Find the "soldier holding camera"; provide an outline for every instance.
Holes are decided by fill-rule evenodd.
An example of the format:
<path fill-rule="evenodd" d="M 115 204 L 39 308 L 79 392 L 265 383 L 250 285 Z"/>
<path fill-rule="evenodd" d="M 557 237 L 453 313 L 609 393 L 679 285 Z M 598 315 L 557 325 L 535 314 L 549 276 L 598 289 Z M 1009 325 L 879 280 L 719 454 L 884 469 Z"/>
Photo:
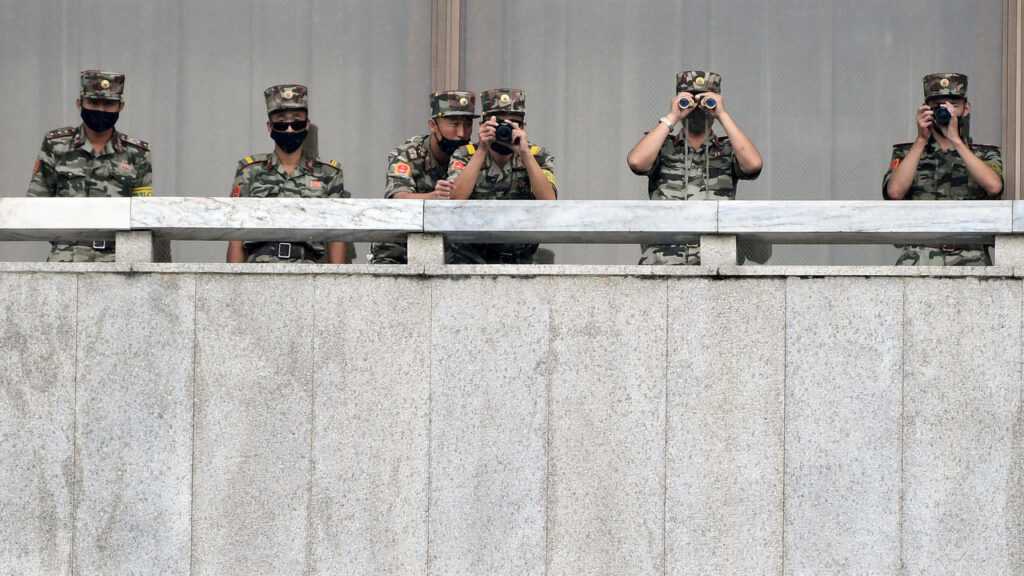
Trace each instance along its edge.
<path fill-rule="evenodd" d="M 676 78 L 676 95 L 671 101 L 669 113 L 660 119 L 659 124 L 639 141 L 627 156 L 627 163 L 634 174 L 648 176 L 649 197 L 653 200 L 735 200 L 737 179 L 757 179 L 762 168 L 762 158 L 757 149 L 726 112 L 720 93 L 721 79 L 718 73 L 690 70 L 679 73 Z M 700 265 L 700 244 L 685 245 L 643 245 L 640 264 Z M 711 129 L 717 119 L 724 129 L 727 136 L 716 136 Z M 683 129 L 676 137 L 670 137 L 675 126 L 683 122 Z M 767 260 L 769 253 L 763 249 L 764 254 L 750 257 L 759 261 Z"/>
<path fill-rule="evenodd" d="M 481 104 L 484 121 L 479 125 L 477 146 L 468 145 L 458 149 L 450 159 L 448 179 L 456 181 L 451 199 L 554 200 L 557 194 L 557 186 L 553 170 L 553 156 L 544 148 L 530 144 L 525 131 L 525 91 L 518 89 L 494 89 L 481 92 Z M 450 244 L 448 248 L 447 262 L 456 264 L 519 263 L 532 263 L 538 244 Z"/>
<path fill-rule="evenodd" d="M 953 73 L 929 74 L 923 78 L 925 103 L 917 109 L 917 137 L 913 142 L 894 145 L 891 163 L 883 179 L 883 198 L 895 200 L 979 200 L 1000 198 L 1003 188 L 1001 153 L 999 147 L 973 144 L 969 136 L 969 117 L 971 106 L 967 99 L 967 75 Z M 980 266 L 992 264 L 985 244 L 945 244 L 926 246 L 904 246 L 896 265 Z"/>

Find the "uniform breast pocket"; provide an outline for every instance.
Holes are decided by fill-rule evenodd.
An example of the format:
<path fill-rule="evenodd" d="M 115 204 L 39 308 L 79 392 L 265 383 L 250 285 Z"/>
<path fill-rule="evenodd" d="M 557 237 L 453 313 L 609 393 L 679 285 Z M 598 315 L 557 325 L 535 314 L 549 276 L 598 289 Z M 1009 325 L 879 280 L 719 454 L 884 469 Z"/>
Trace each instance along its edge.
<path fill-rule="evenodd" d="M 57 182 L 56 195 L 66 197 L 79 197 L 88 195 L 86 184 L 86 178 L 83 172 L 65 167 L 57 167 L 55 171 Z"/>
<path fill-rule="evenodd" d="M 251 186 L 249 195 L 252 197 L 277 197 L 280 192 L 280 187 L 275 185 L 255 184 Z"/>
<path fill-rule="evenodd" d="M 131 196 L 137 180 L 137 172 L 133 169 L 129 169 L 118 167 L 111 171 L 111 176 L 117 193 L 124 196 Z"/>

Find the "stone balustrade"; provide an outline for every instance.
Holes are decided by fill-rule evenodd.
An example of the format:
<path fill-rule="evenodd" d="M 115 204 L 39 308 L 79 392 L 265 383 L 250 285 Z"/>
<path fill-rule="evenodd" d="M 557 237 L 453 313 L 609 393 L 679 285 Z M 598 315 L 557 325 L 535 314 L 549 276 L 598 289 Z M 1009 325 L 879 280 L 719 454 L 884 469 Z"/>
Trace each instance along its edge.
<path fill-rule="evenodd" d="M 996 264 L 1024 265 L 1024 231 L 1024 204 L 1016 201 L 908 202 L 862 201 L 741 201 L 719 202 L 589 201 L 443 201 L 364 199 L 290 199 L 160 197 L 95 199 L 0 198 L 0 240 L 119 239 L 119 261 L 147 261 L 153 251 L 144 246 L 155 238 L 174 240 L 359 241 L 400 241 L 412 235 L 437 235 L 453 241 L 490 242 L 595 243 L 718 243 L 705 256 L 713 256 L 713 264 L 736 264 L 736 243 L 751 242 L 790 244 L 897 244 L 996 243 Z M 410 263 L 441 262 L 442 242 L 421 241 Z"/>

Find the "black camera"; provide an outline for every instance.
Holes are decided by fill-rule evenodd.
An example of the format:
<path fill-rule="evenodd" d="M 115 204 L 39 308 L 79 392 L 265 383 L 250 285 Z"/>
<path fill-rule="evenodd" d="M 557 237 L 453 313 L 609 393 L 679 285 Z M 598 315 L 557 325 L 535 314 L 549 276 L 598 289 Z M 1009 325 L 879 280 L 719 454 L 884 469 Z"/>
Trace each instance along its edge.
<path fill-rule="evenodd" d="M 495 132 L 495 141 L 500 143 L 518 143 L 518 138 L 513 142 L 513 131 L 515 126 L 507 120 L 501 119 L 496 119 L 497 125 Z"/>
<path fill-rule="evenodd" d="M 951 119 L 951 114 L 948 109 L 940 105 L 936 105 L 931 108 L 933 112 L 933 116 L 935 123 L 947 127 Z"/>

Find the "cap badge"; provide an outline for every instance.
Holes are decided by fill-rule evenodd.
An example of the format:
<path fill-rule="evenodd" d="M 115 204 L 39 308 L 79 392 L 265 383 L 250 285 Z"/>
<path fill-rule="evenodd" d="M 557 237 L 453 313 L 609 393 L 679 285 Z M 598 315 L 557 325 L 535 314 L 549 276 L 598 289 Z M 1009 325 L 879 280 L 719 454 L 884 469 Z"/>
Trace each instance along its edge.
<path fill-rule="evenodd" d="M 499 100 L 501 104 L 506 104 L 510 103 L 511 99 L 509 95 L 505 93 L 500 96 Z"/>
<path fill-rule="evenodd" d="M 288 89 L 289 90 L 285 90 L 282 94 L 283 98 L 287 100 L 292 99 L 294 94 L 292 90 Z"/>
<path fill-rule="evenodd" d="M 943 77 L 940 81 L 940 85 L 943 89 L 948 87 L 950 83 L 949 79 Z"/>
<path fill-rule="evenodd" d="M 468 100 L 466 97 L 462 97 L 461 99 L 460 97 L 459 104 L 463 106 L 469 105 L 468 104 Z"/>
<path fill-rule="evenodd" d="M 695 81 L 695 85 L 699 87 L 703 87 L 705 84 L 705 78 L 703 77 L 697 77 Z"/>
<path fill-rule="evenodd" d="M 110 84 L 109 80 L 105 79 L 102 79 L 100 83 L 100 87 L 105 90 L 109 88 Z"/>

